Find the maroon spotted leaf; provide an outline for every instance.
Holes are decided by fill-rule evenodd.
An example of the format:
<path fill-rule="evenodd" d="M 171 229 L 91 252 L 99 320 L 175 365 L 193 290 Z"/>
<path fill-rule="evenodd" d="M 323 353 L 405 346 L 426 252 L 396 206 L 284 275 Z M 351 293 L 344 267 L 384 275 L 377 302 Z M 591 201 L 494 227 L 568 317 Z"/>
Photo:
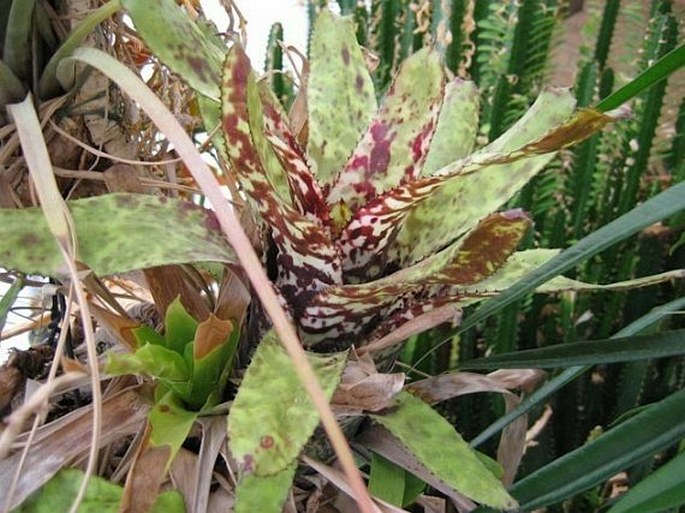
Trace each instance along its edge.
<path fill-rule="evenodd" d="M 315 291 L 325 286 L 342 282 L 341 266 L 337 251 L 322 223 L 300 213 L 293 204 L 289 180 L 265 132 L 263 110 L 258 87 L 247 56 L 239 45 L 235 45 L 227 54 L 222 87 L 222 125 L 226 142 L 227 155 L 244 189 L 252 198 L 261 217 L 271 227 L 273 240 L 278 249 L 279 276 L 277 282 L 287 300 L 305 291 Z"/>
<path fill-rule="evenodd" d="M 305 343 L 320 348 L 340 348 L 358 342 L 359 337 L 377 328 L 381 321 L 404 311 L 407 320 L 454 299 L 449 291 L 452 287 L 478 283 L 494 273 L 513 252 L 530 225 L 530 221 L 520 209 L 490 215 L 483 220 L 463 239 L 419 263 L 378 280 L 358 285 L 332 286 L 294 304 L 295 315 L 305 336 Z"/>
<path fill-rule="evenodd" d="M 425 49 L 416 53 L 404 62 L 379 111 L 331 187 L 327 200 L 334 209 L 334 221 L 340 226 L 344 226 L 347 211 L 354 211 L 378 195 L 418 176 L 425 160 L 432 137 L 436 127 L 444 90 L 444 75 L 438 53 Z"/>

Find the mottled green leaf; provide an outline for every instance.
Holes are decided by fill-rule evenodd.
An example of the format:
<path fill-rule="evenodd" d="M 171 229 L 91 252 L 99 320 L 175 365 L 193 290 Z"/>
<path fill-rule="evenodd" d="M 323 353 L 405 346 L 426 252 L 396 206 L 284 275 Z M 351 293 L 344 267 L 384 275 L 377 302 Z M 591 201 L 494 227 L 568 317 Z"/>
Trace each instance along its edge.
<path fill-rule="evenodd" d="M 274 332 L 269 331 L 257 349 L 243 380 L 228 417 L 229 446 L 243 473 L 267 476 L 280 472 L 293 462 L 313 432 L 319 420 L 319 415 L 299 380 L 289 356 L 281 346 Z M 329 355 L 311 354 L 309 359 L 325 393 L 330 398 L 339 381 L 346 359 L 346 352 Z"/>
<path fill-rule="evenodd" d="M 168 264 L 207 261 L 235 262 L 234 253 L 220 232 L 217 220 L 212 212 L 187 202 L 169 198 L 136 194 L 116 193 L 67 202 L 75 225 L 78 241 L 78 259 L 102 276 Z M 22 209 L 0 209 L 0 238 L 3 242 L 0 252 L 0 265 L 6 268 L 20 270 L 25 273 L 58 276 L 63 269 L 63 258 L 40 209 L 35 207 Z"/>
<path fill-rule="evenodd" d="M 404 182 L 412 180 L 418 176 L 426 157 L 437 123 L 443 96 L 444 78 L 439 55 L 428 48 L 417 52 L 403 62 L 394 81 L 387 94 L 381 107 L 333 184 L 327 199 L 328 203 L 335 207 L 354 210 L 366 204 L 368 200 Z M 347 220 L 343 214 L 333 214 L 334 220 L 339 226 L 344 226 Z"/>
<path fill-rule="evenodd" d="M 223 126 L 228 156 L 245 190 L 253 199 L 262 218 L 272 229 L 273 239 L 280 251 L 278 257 L 280 272 L 278 283 L 287 300 L 296 300 L 295 295 L 309 289 L 316 290 L 324 284 L 342 283 L 341 266 L 338 255 L 329 235 L 323 228 L 321 222 L 304 216 L 292 207 L 288 192 L 279 189 L 288 188 L 288 184 L 282 175 L 269 173 L 282 169 L 265 135 L 258 87 L 252 72 L 249 60 L 242 48 L 236 45 L 229 52 L 225 62 L 225 70 L 222 88 L 222 104 Z M 278 167 L 271 170 L 267 169 L 275 160 Z"/>
<path fill-rule="evenodd" d="M 559 254 L 561 250 L 555 249 L 534 249 L 514 253 L 500 269 L 491 276 L 480 282 L 464 287 L 455 287 L 454 292 L 466 295 L 474 294 L 483 296 L 494 295 L 503 291 Z M 652 285 L 675 279 L 683 278 L 685 274 L 684 270 L 674 270 L 658 274 L 607 284 L 594 284 L 559 276 L 555 277 L 538 287 L 535 291 L 539 293 L 549 293 L 567 291 L 625 290 Z"/>
<path fill-rule="evenodd" d="M 151 447 L 159 447 L 166 446 L 170 448 L 167 466 L 169 466 L 185 441 L 198 416 L 197 412 L 188 411 L 178 398 L 174 392 L 167 392 L 153 407 L 148 416 L 150 427 L 149 443 Z"/>
<path fill-rule="evenodd" d="M 685 504 L 685 451 L 681 453 L 640 482 L 630 488 L 607 513 L 658 513 Z"/>
<path fill-rule="evenodd" d="M 297 465 L 291 464 L 275 474 L 267 476 L 261 476 L 254 474 L 244 475 L 238 484 L 236 491 L 236 500 L 234 508 L 234 513 L 281 513 L 285 501 L 291 486 Z"/>
<path fill-rule="evenodd" d="M 397 404 L 384 415 L 372 415 L 373 419 L 387 429 L 409 449 L 421 463 L 448 486 L 476 502 L 503 509 L 511 509 L 517 506 L 516 502 L 509 496 L 504 487 L 478 458 L 475 453 L 449 423 L 427 404 L 405 391 L 398 395 Z"/>
<path fill-rule="evenodd" d="M 353 20 L 336 16 L 324 9 L 316 20 L 310 45 L 311 65 L 307 94 L 308 112 L 308 142 L 307 151 L 312 161 L 319 182 L 323 185 L 332 181 L 348 159 L 374 115 L 377 107 L 373 84 L 365 65 L 363 56 L 356 39 Z"/>
<path fill-rule="evenodd" d="M 479 100 L 478 89 L 474 83 L 457 78 L 451 81 L 446 85 L 444 98 L 435 133 L 431 142 L 429 152 L 421 173 L 424 176 L 430 175 L 439 169 L 470 154 L 473 149 L 478 128 L 479 114 Z"/>
<path fill-rule="evenodd" d="M 501 164 L 492 165 L 464 174 L 464 167 L 480 160 L 486 162 L 499 155 L 505 160 L 505 156 L 536 140 L 567 119 L 572 112 L 575 102 L 571 94 L 564 90 L 548 90 L 543 92 L 532 107 L 517 123 L 498 139 L 465 161 L 461 161 L 442 168 L 436 176 L 451 176 L 445 181 L 434 181 L 428 178 L 424 187 L 420 181 L 415 183 L 409 197 L 428 197 L 409 213 L 395 240 L 389 248 L 389 260 L 397 262 L 401 266 L 417 261 L 453 240 L 470 229 L 484 216 L 501 207 L 553 158 L 553 154 L 532 156 Z M 434 193 L 442 188 L 440 195 Z"/>
<path fill-rule="evenodd" d="M 184 80 L 192 88 L 207 97 L 218 101 L 220 95 L 221 67 L 225 50 L 217 45 L 180 7 L 174 0 L 121 0 L 124 7 L 128 12 L 138 32 L 151 50 L 161 61 Z"/>
<path fill-rule="evenodd" d="M 84 476 L 82 471 L 75 469 L 64 469 L 58 473 L 36 493 L 15 510 L 16 513 L 53 513 L 57 511 L 69 511 L 79 489 Z M 79 513 L 117 513 L 119 509 L 119 504 L 123 496 L 123 488 L 97 476 L 91 476 L 84 499 L 77 511 Z M 185 507 L 182 496 L 176 489 L 159 495 L 151 509 L 151 513 L 185 513 Z"/>

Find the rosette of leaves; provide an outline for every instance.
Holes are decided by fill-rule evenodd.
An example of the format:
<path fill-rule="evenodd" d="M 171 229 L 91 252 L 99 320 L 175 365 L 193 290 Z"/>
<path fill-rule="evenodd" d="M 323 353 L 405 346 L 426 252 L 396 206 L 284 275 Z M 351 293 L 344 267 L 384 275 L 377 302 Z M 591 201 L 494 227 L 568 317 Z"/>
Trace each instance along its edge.
<path fill-rule="evenodd" d="M 502 290 L 487 285 L 497 273 L 497 285 L 505 287 L 520 277 L 528 262 L 538 265 L 553 254 L 543 250 L 516 254 L 516 247 L 532 223 L 521 210 L 498 211 L 553 157 L 556 150 L 582 139 L 615 118 L 589 109 L 574 114 L 574 98 L 565 90 L 547 90 L 512 128 L 489 145 L 473 153 L 478 126 L 478 92 L 472 83 L 448 76 L 437 53 L 425 48 L 404 61 L 379 108 L 374 87 L 350 21 L 325 11 L 319 15 L 311 37 L 309 78 L 299 93 L 299 102 L 308 109 L 294 109 L 290 118 L 268 88 L 257 79 L 242 48 L 236 44 L 229 50 L 225 63 L 221 97 L 226 156 L 269 231 L 272 248 L 275 283 L 298 326 L 305 346 L 321 351 L 362 345 L 385 335 L 412 318 L 443 304 L 465 305 Z"/>
<path fill-rule="evenodd" d="M 221 400 L 231 370 L 239 339 L 239 330 L 232 321 L 219 319 L 212 314 L 204 322 L 199 322 L 189 315 L 177 298 L 168 308 L 165 317 L 164 336 L 145 324 L 132 330 L 136 344 L 132 353 L 109 353 L 105 371 L 113 375 L 134 374 L 151 376 L 156 382 L 154 405 L 149 415 L 149 427 L 148 448 L 164 448 L 168 466 L 185 440 L 199 414 L 217 405 Z"/>

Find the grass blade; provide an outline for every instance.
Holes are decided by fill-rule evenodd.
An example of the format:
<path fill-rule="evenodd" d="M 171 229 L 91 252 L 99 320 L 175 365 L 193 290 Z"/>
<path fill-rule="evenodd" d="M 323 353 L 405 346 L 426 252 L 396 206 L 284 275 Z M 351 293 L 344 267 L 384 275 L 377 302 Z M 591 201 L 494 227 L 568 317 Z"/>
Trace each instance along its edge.
<path fill-rule="evenodd" d="M 685 354 L 685 329 L 634 337 L 614 338 L 602 340 L 577 342 L 509 353 L 468 361 L 460 365 L 460 369 L 551 368 L 584 365 L 606 364 L 672 356 Z"/>

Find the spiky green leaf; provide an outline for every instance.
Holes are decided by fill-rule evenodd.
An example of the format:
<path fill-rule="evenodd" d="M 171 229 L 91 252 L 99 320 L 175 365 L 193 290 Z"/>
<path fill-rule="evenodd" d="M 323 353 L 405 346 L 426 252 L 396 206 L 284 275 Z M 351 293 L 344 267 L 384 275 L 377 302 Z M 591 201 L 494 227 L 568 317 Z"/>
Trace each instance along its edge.
<path fill-rule="evenodd" d="M 75 224 L 78 242 L 79 259 L 96 273 L 102 276 L 167 264 L 207 261 L 232 262 L 236 260 L 233 252 L 221 234 L 214 214 L 193 204 L 175 199 L 135 194 L 117 193 L 66 202 Z M 58 276 L 64 267 L 62 257 L 39 207 L 22 209 L 0 209 L 0 239 L 4 241 L 0 253 L 0 263 L 3 267 L 46 276 Z"/>
<path fill-rule="evenodd" d="M 281 472 L 292 464 L 313 432 L 319 420 L 319 415 L 301 383 L 289 357 L 280 344 L 274 332 L 270 331 L 265 336 L 258 347 L 243 380 L 228 417 L 229 446 L 243 474 L 255 474 L 259 476 L 269 476 Z M 325 393 L 330 398 L 339 381 L 346 359 L 346 352 L 329 355 L 309 355 L 310 361 Z"/>
<path fill-rule="evenodd" d="M 207 97 L 218 101 L 220 94 L 221 65 L 225 51 L 216 44 L 181 8 L 174 0 L 121 0 L 124 7 L 128 12 L 138 32 L 157 57 L 173 71 L 181 77 L 195 90 Z"/>
<path fill-rule="evenodd" d="M 319 183 L 323 185 L 332 181 L 349 157 L 376 112 L 376 99 L 373 84 L 365 65 L 364 59 L 356 39 L 352 20 L 336 16 L 324 9 L 319 15 L 315 23 L 310 47 L 311 59 L 311 71 L 308 85 L 307 98 L 309 118 L 308 122 L 309 132 L 307 152 L 312 160 Z"/>
<path fill-rule="evenodd" d="M 398 396 L 396 405 L 383 415 L 372 415 L 373 419 L 387 429 L 407 447 L 424 466 L 446 485 L 477 502 L 502 509 L 511 509 L 517 506 L 516 501 L 511 498 L 500 481 L 490 472 L 451 425 L 426 403 L 406 392 L 402 392 Z"/>

